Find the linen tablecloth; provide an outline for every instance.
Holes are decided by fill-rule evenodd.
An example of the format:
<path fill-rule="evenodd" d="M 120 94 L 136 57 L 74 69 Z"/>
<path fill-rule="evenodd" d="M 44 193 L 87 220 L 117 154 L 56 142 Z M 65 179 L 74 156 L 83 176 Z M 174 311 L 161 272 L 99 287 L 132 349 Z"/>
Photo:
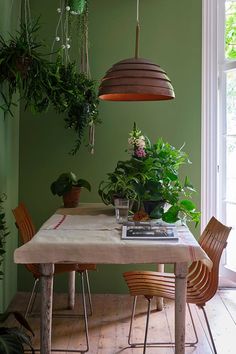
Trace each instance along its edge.
<path fill-rule="evenodd" d="M 71 209 L 60 209 L 44 223 L 31 241 L 16 250 L 14 256 L 15 263 L 64 263 L 68 262 L 75 263 L 118 264 L 157 263 L 165 263 L 190 262 L 198 260 L 202 260 L 207 266 L 211 267 L 211 262 L 207 255 L 201 248 L 189 230 L 186 226 L 177 226 L 178 240 L 162 241 L 164 240 L 121 240 L 121 226 L 115 222 L 114 209 L 105 207 L 100 204 L 94 204 L 89 206 L 85 205 L 79 208 Z"/>

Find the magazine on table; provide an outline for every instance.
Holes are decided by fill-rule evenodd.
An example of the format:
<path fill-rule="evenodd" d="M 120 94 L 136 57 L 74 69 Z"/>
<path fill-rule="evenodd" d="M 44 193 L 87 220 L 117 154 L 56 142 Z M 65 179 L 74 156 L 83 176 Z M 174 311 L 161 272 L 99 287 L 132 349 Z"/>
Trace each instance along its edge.
<path fill-rule="evenodd" d="M 178 240 L 178 236 L 176 226 L 175 224 L 169 224 L 164 222 L 150 221 L 141 222 L 133 221 L 129 221 L 123 224 L 122 229 L 122 234 L 121 238 L 125 240 Z"/>

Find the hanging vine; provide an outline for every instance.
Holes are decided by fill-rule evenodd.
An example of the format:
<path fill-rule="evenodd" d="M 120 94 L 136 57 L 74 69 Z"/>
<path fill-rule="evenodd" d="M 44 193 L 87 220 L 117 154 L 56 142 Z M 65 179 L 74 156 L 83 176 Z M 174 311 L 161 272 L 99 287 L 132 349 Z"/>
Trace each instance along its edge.
<path fill-rule="evenodd" d="M 7 41 L 0 35 L 0 94 L 3 99 L 3 104 L 0 108 L 5 112 L 11 112 L 11 106 L 17 103 L 13 102 L 14 93 L 18 92 L 25 103 L 25 108 L 29 108 L 34 112 L 40 113 L 46 111 L 51 104 L 58 113 L 65 113 L 65 128 L 74 130 L 76 134 L 76 141 L 71 153 L 78 153 L 86 128 L 89 128 L 89 147 L 92 154 L 94 150 L 94 132 L 95 124 L 99 123 L 97 89 L 95 81 L 91 79 L 89 66 L 88 43 L 88 2 L 84 0 L 60 0 L 59 6 L 56 10 L 59 16 L 50 56 L 45 55 L 45 49 L 43 43 L 37 39 L 39 27 L 38 21 L 32 21 L 30 9 L 29 0 L 24 0 L 24 12 L 23 17 L 24 21 L 21 25 L 19 31 Z M 70 59 L 71 44 L 76 45 L 75 35 L 79 37 L 78 50 L 79 61 L 77 64 Z M 56 60 L 52 60 L 54 56 L 56 51 Z M 7 87 L 7 95 L 4 88 Z"/>
<path fill-rule="evenodd" d="M 60 0 L 60 7 L 56 8 L 59 16 L 58 22 L 56 27 L 55 36 L 52 47 L 52 53 L 58 43 L 60 50 L 60 60 L 59 71 L 63 84 L 67 89 L 68 95 L 59 95 L 66 104 L 68 110 L 68 114 L 65 120 L 67 128 L 75 130 L 77 135 L 76 143 L 72 152 L 73 155 L 78 151 L 85 129 L 89 127 L 89 146 L 91 153 L 94 153 L 95 135 L 95 125 L 100 122 L 98 115 L 98 100 L 95 82 L 91 78 L 89 62 L 88 18 L 88 0 Z M 76 55 L 78 60 L 77 65 L 70 60 L 70 51 L 72 46 L 78 46 Z M 59 113 L 65 111 L 63 107 L 58 99 L 54 101 L 54 106 Z M 77 38 L 78 43 L 75 42 Z"/>

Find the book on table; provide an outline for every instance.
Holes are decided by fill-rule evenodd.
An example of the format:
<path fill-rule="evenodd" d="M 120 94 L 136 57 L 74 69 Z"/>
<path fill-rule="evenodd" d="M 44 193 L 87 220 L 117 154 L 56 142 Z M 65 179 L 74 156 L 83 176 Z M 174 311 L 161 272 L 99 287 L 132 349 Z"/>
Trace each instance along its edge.
<path fill-rule="evenodd" d="M 135 222 L 129 221 L 131 222 L 124 223 L 122 227 L 122 234 L 121 238 L 127 240 L 178 240 L 178 236 L 175 224 L 169 224 L 162 222 Z"/>

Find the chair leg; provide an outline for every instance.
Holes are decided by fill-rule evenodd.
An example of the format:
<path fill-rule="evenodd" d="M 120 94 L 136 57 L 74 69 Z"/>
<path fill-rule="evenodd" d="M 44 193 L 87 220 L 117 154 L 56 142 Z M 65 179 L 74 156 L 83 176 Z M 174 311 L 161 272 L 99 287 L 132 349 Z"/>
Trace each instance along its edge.
<path fill-rule="evenodd" d="M 149 320 L 150 316 L 151 300 L 150 298 L 147 298 L 148 304 L 147 312 L 146 323 L 145 333 L 144 344 L 143 354 L 147 353 L 146 352 L 147 338 L 148 334 Z"/>
<path fill-rule="evenodd" d="M 193 318 L 192 312 L 190 306 L 188 302 L 187 304 L 188 310 L 189 312 L 192 325 L 195 337 L 195 342 L 187 343 L 186 344 L 186 345 L 193 346 L 197 344 L 199 340 L 198 337 L 195 325 Z"/>
<path fill-rule="evenodd" d="M 213 349 L 214 354 L 217 354 L 217 352 L 214 341 L 210 326 L 206 312 L 204 306 L 199 306 L 203 311 L 204 316 L 207 326 L 211 341 Z"/>
<path fill-rule="evenodd" d="M 130 325 L 128 339 L 128 343 L 131 347 L 132 345 L 131 341 L 132 329 L 134 319 L 136 306 L 137 300 L 137 296 L 134 296 L 133 304 L 132 309 L 132 313 L 130 323 Z"/>
<path fill-rule="evenodd" d="M 27 305 L 24 316 L 26 319 L 32 312 L 33 308 L 36 298 L 37 294 L 37 290 L 39 283 L 39 278 L 36 278 L 34 282 L 33 288 Z"/>
<path fill-rule="evenodd" d="M 147 342 L 147 337 L 146 339 L 146 343 L 136 342 L 131 343 L 131 340 L 133 324 L 135 316 L 135 312 L 137 300 L 137 296 L 134 296 L 130 325 L 128 339 L 128 343 L 132 348 L 139 347 L 145 347 L 143 346 L 150 347 L 173 347 L 175 344 L 175 342 Z M 187 304 L 192 324 L 193 330 L 195 337 L 195 341 L 193 342 L 186 342 L 185 345 L 187 347 L 191 347 L 195 346 L 198 342 L 198 337 L 197 333 L 192 314 L 189 304 Z M 147 315 L 147 319 L 149 322 L 150 311 L 148 315 L 148 312 Z M 150 303 L 150 308 L 147 308 L 149 312 L 151 307 L 151 300 Z M 146 336 L 147 327 L 146 323 L 146 327 L 145 336 Z M 218 353 L 213 353 L 216 354 Z"/>
<path fill-rule="evenodd" d="M 88 352 L 89 348 L 89 344 L 88 327 L 88 319 L 87 315 L 86 300 L 85 292 L 84 279 L 84 272 L 81 272 L 81 286 L 82 298 L 83 308 L 84 324 L 85 328 L 86 344 L 86 349 L 82 350 L 81 349 L 81 353 L 83 353 Z"/>
<path fill-rule="evenodd" d="M 88 270 L 85 270 L 86 280 L 86 284 L 88 297 L 89 305 L 89 312 L 88 314 L 89 316 L 93 314 L 92 300 L 91 296 L 90 283 L 89 279 Z"/>

